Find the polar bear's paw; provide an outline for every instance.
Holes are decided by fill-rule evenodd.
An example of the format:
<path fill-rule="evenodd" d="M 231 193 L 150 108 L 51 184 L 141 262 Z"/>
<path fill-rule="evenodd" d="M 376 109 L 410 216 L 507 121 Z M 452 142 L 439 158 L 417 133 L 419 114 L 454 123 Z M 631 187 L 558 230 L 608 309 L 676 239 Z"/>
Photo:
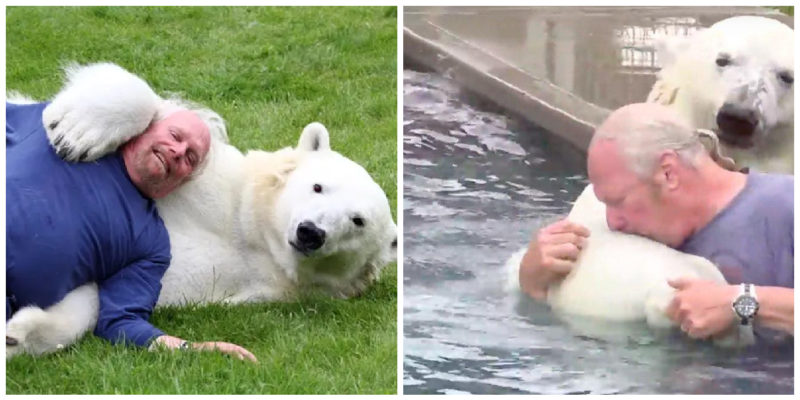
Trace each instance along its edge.
<path fill-rule="evenodd" d="M 113 64 L 104 63 L 85 66 L 73 65 L 66 67 L 66 73 L 68 82 L 43 112 L 42 121 L 49 140 L 59 157 L 67 161 L 92 161 L 114 151 L 122 144 L 143 132 L 156 116 L 161 100 L 142 79 Z"/>
<path fill-rule="evenodd" d="M 371 284 L 377 281 L 379 276 L 380 267 L 373 265 L 369 265 L 363 269 L 359 275 L 346 284 L 341 289 L 335 290 L 332 297 L 344 299 L 358 297 L 365 293 L 367 289 L 371 286 Z"/>
<path fill-rule="evenodd" d="M 50 142 L 59 157 L 67 161 L 93 161 L 110 152 L 120 145 L 124 141 L 118 140 L 103 140 L 100 129 L 91 127 L 75 113 L 48 106 L 43 115 L 43 122 Z"/>
<path fill-rule="evenodd" d="M 38 307 L 31 306 L 21 309 L 7 322 L 6 329 L 6 358 L 9 359 L 21 353 L 39 354 L 56 350 L 55 348 L 51 349 L 43 348 L 37 345 L 36 341 L 31 339 L 44 332 L 41 332 L 46 325 L 47 319 L 47 313 Z"/>
<path fill-rule="evenodd" d="M 147 110 L 103 108 L 94 108 L 79 104 L 72 103 L 69 99 L 57 99 L 45 108 L 43 114 L 43 123 L 49 140 L 59 157 L 67 161 L 76 162 L 93 161 L 116 150 L 121 145 L 144 131 L 156 114 Z M 154 100 L 153 111 L 156 108 Z"/>

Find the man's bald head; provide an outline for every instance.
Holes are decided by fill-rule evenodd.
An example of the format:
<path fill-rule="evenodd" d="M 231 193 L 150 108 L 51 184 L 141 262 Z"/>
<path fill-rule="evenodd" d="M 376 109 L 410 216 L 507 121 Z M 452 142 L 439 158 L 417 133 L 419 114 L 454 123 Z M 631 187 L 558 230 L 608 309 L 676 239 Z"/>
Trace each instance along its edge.
<path fill-rule="evenodd" d="M 690 127 L 686 121 L 672 109 L 659 104 L 649 103 L 637 103 L 624 106 L 612 112 L 608 117 L 596 130 L 589 148 L 590 158 L 598 142 L 607 140 L 614 141 L 625 158 L 630 169 L 637 175 L 641 177 L 649 176 L 658 161 L 659 156 L 665 151 L 675 151 L 687 165 L 695 165 L 698 157 L 705 153 L 704 148 L 696 131 Z"/>

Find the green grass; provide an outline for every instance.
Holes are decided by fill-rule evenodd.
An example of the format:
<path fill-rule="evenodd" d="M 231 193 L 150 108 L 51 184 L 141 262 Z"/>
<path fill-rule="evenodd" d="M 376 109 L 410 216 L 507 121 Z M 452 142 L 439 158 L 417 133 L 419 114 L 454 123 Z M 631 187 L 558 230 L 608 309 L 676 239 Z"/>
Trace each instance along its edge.
<path fill-rule="evenodd" d="M 794 7 L 792 6 L 771 6 L 767 8 L 773 8 L 784 14 L 788 15 L 789 16 L 793 16 Z"/>
<path fill-rule="evenodd" d="M 144 78 L 160 94 L 170 91 L 212 108 L 226 119 L 231 143 L 242 149 L 274 149 L 295 145 L 303 126 L 315 120 L 324 123 L 330 132 L 332 147 L 365 167 L 386 192 L 395 216 L 397 194 L 396 9 L 392 7 L 156 7 L 7 7 L 7 87 L 41 99 L 51 98 L 63 83 L 59 67 L 70 60 L 79 62 L 112 61 Z M 395 393 L 397 384 L 396 353 L 397 270 L 393 264 L 364 296 L 348 300 L 312 298 L 290 303 L 157 309 L 151 321 L 167 333 L 197 341 L 220 340 L 240 344 L 253 352 L 261 363 L 254 365 L 211 353 L 150 352 L 113 345 L 91 336 L 66 351 L 39 358 L 21 356 L 7 363 L 6 386 L 9 393 Z"/>

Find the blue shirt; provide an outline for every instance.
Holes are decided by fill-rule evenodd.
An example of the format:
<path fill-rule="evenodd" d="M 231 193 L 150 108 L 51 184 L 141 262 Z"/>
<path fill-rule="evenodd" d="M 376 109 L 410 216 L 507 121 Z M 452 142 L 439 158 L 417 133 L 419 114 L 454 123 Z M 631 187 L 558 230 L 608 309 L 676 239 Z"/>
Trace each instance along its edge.
<path fill-rule="evenodd" d="M 730 284 L 752 283 L 758 286 L 777 286 L 794 288 L 794 259 L 793 255 L 794 229 L 793 176 L 751 172 L 743 189 L 734 199 L 705 226 L 685 241 L 678 250 L 707 258 L 716 264 Z"/>
<path fill-rule="evenodd" d="M 115 153 L 90 163 L 67 163 L 60 159 L 48 142 L 42 122 L 42 112 L 47 104 L 20 105 L 6 104 L 6 166 L 7 172 L 6 195 L 7 264 L 6 269 L 7 317 L 20 308 L 30 304 L 45 308 L 63 299 L 68 292 L 88 282 L 97 282 L 99 291 L 99 315 L 94 334 L 116 343 L 122 342 L 145 346 L 154 338 L 164 334 L 148 322 L 161 288 L 160 281 L 170 262 L 170 246 L 168 234 L 152 200 L 143 196 L 132 183 L 120 155 Z"/>

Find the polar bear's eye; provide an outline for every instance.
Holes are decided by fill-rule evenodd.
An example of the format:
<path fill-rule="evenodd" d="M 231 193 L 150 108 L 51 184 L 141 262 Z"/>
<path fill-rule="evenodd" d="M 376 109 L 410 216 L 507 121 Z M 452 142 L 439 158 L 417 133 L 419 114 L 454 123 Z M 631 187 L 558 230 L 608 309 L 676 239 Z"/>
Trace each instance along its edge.
<path fill-rule="evenodd" d="M 318 184 L 314 184 L 313 187 L 314 192 L 317 193 L 321 193 L 322 191 L 322 186 Z"/>
<path fill-rule="evenodd" d="M 792 85 L 793 83 L 793 75 L 792 73 L 787 71 L 783 71 L 778 74 L 779 79 L 788 85 Z"/>
<path fill-rule="evenodd" d="M 716 60 L 716 64 L 720 67 L 724 67 L 730 65 L 731 61 L 730 58 L 726 57 L 718 57 Z"/>
<path fill-rule="evenodd" d="M 353 219 L 352 217 L 352 222 L 357 226 L 362 227 L 360 226 L 364 226 L 364 220 L 360 217 L 354 217 Z"/>

